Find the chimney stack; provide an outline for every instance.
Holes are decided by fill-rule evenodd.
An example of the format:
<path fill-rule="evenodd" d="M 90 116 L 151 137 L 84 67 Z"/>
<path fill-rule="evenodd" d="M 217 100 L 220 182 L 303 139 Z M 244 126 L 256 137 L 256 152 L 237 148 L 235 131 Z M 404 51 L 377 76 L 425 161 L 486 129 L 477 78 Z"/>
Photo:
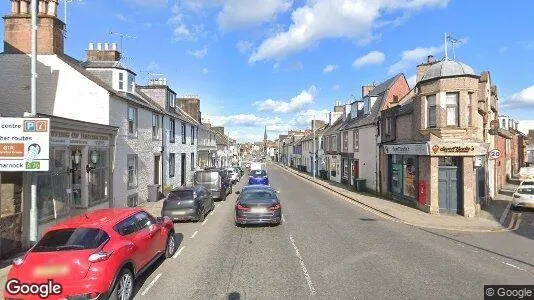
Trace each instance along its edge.
<path fill-rule="evenodd" d="M 368 85 L 362 86 L 362 98 L 367 96 L 375 87 L 374 81 L 372 85 Z"/>
<path fill-rule="evenodd" d="M 428 54 L 426 63 L 423 63 L 417 66 L 416 77 L 416 84 L 418 83 L 430 68 L 434 63 L 435 63 L 432 55 L 429 55 Z"/>
<path fill-rule="evenodd" d="M 111 48 L 109 43 L 103 43 L 98 42 L 95 50 L 94 48 L 94 43 L 89 43 L 88 49 L 86 50 L 87 56 L 87 61 L 118 61 L 122 58 L 120 52 L 116 50 L 116 44 L 114 43 L 111 44 Z"/>
<path fill-rule="evenodd" d="M 31 30 L 32 24 L 30 6 L 31 0 L 11 0 L 11 14 L 4 16 L 4 54 L 31 54 Z M 37 53 L 43 55 L 60 54 L 64 54 L 64 30 L 65 24 L 57 18 L 57 14 L 58 0 L 37 0 L 38 8 L 38 23 L 37 34 L 38 44 Z"/>

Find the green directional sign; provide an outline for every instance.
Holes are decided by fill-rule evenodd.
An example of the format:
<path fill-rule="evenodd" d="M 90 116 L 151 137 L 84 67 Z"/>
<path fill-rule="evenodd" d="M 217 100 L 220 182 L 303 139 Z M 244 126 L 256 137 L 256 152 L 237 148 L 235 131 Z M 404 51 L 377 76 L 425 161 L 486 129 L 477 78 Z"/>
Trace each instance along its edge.
<path fill-rule="evenodd" d="M 25 168 L 28 169 L 32 170 L 36 170 L 40 169 L 40 162 L 26 162 L 26 164 Z"/>

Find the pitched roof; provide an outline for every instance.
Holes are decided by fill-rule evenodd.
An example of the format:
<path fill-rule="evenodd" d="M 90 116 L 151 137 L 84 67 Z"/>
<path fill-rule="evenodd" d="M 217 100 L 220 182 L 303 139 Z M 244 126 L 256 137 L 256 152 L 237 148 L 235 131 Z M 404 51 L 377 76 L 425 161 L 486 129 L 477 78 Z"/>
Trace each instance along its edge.
<path fill-rule="evenodd" d="M 104 69 L 112 68 L 125 70 L 135 75 L 138 75 L 134 72 L 128 67 L 120 61 L 86 61 L 81 63 L 81 65 L 85 68 L 106 68 Z"/>
<path fill-rule="evenodd" d="M 345 130 L 367 125 L 372 124 L 377 121 L 379 113 L 383 108 L 387 93 L 394 83 L 400 78 L 404 78 L 404 74 L 399 74 L 394 76 L 383 82 L 377 86 L 370 92 L 368 96 L 364 97 L 359 101 L 369 101 L 370 97 L 377 97 L 377 98 L 370 110 L 369 114 L 356 117 L 349 120 L 344 124 L 340 130 Z"/>
<path fill-rule="evenodd" d="M 343 120 L 342 116 L 339 116 L 337 120 L 330 126 L 327 127 L 323 134 L 325 135 L 329 134 L 334 133 L 343 125 Z"/>

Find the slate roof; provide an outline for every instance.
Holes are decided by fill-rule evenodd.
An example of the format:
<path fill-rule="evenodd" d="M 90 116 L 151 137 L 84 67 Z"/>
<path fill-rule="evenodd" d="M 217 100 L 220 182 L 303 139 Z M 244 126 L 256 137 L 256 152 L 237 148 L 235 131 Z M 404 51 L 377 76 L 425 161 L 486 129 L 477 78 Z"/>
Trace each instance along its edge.
<path fill-rule="evenodd" d="M 355 102 L 368 100 L 371 97 L 377 97 L 376 101 L 370 109 L 370 113 L 366 115 L 359 116 L 355 118 L 349 119 L 344 123 L 340 130 L 350 129 L 372 124 L 376 122 L 378 118 L 380 112 L 383 108 L 387 93 L 394 83 L 400 78 L 404 78 L 404 74 L 399 74 L 392 77 L 378 85 L 369 93 L 369 95 Z"/>
<path fill-rule="evenodd" d="M 327 127 L 323 133 L 323 135 L 327 135 L 329 134 L 336 133 L 343 124 L 343 120 L 342 116 L 339 116 L 337 120 L 330 126 Z"/>
<path fill-rule="evenodd" d="M 318 136 L 320 135 L 326 130 L 327 126 L 328 125 L 325 125 L 315 130 L 315 135 Z M 303 137 L 302 141 L 306 141 L 313 140 L 313 130 L 312 133 L 309 134 Z"/>
<path fill-rule="evenodd" d="M 103 68 L 107 69 L 112 68 L 125 70 L 135 75 L 138 75 L 120 61 L 86 61 L 81 63 L 81 65 L 85 68 Z"/>

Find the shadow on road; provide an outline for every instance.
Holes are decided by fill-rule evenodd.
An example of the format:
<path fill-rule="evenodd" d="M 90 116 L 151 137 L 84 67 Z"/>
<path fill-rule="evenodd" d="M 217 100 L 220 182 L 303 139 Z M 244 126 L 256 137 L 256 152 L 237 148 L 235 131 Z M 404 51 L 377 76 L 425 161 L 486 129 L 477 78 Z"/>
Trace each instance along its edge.
<path fill-rule="evenodd" d="M 232 292 L 228 294 L 228 300 L 240 300 L 241 298 L 241 297 L 240 293 L 236 292 Z"/>
<path fill-rule="evenodd" d="M 155 270 L 157 270 L 161 265 L 165 259 L 161 257 L 142 274 L 138 277 L 136 278 L 135 283 L 134 289 L 132 297 L 133 298 L 138 294 L 141 288 L 150 277 L 151 277 Z M 183 241 L 184 237 L 182 233 L 175 233 L 175 247 L 176 251 L 181 245 Z"/>

